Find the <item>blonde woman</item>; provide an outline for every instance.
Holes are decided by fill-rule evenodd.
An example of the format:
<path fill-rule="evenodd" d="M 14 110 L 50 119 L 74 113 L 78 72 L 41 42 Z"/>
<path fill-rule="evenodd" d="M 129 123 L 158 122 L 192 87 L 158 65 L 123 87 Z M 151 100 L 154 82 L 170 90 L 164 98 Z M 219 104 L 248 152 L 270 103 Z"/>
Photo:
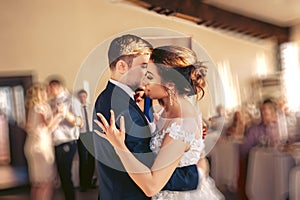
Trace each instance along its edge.
<path fill-rule="evenodd" d="M 54 116 L 48 103 L 47 91 L 47 87 L 42 84 L 36 84 L 29 88 L 26 92 L 26 106 L 28 111 L 27 120 L 26 126 L 27 136 L 24 148 L 25 155 L 28 163 L 30 181 L 31 183 L 31 199 L 36 200 L 41 200 L 39 199 L 47 200 L 52 198 L 53 189 L 53 185 L 56 174 L 54 159 L 54 148 L 52 142 L 52 131 L 61 121 L 64 118 L 63 109 Z"/>

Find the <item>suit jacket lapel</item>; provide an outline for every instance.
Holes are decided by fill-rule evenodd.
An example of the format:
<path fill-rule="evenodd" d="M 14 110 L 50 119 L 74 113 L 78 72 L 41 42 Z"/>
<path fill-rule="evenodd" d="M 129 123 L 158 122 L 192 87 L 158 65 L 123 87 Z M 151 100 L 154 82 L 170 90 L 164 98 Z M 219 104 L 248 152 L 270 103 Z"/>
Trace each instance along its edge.
<path fill-rule="evenodd" d="M 145 115 L 140 108 L 136 103 L 126 92 L 116 85 L 110 82 L 108 82 L 107 89 L 111 91 L 113 94 L 115 91 L 117 95 L 121 95 L 117 97 L 120 98 L 129 99 L 129 104 L 134 107 L 134 108 L 142 117 L 145 123 L 145 124 L 149 124 L 149 121 L 147 120 Z M 114 98 L 113 95 L 112 98 Z"/>
<path fill-rule="evenodd" d="M 132 98 L 131 97 L 129 103 L 136 109 L 143 118 L 143 119 L 145 123 L 145 124 L 149 124 L 149 122 L 146 118 L 145 113 L 143 113 L 143 112 L 140 108 Z"/>

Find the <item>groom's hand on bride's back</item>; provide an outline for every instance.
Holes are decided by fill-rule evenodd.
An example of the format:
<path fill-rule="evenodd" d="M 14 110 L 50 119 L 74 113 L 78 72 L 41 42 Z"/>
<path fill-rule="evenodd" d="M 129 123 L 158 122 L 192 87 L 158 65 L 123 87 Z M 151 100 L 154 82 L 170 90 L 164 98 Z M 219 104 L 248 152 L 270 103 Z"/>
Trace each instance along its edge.
<path fill-rule="evenodd" d="M 203 119 L 202 124 L 202 139 L 204 140 L 205 139 L 208 132 L 208 125 Z"/>
<path fill-rule="evenodd" d="M 209 172 L 209 164 L 207 159 L 205 158 L 207 157 L 201 157 L 197 163 L 198 164 L 196 164 L 198 168 L 200 168 L 203 173 L 205 176 L 206 177 L 208 176 Z"/>

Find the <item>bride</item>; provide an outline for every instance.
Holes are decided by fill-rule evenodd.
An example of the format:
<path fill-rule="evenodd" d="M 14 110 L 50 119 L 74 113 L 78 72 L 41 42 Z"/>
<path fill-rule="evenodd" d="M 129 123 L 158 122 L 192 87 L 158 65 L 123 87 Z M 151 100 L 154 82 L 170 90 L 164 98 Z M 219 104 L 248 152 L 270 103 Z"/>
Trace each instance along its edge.
<path fill-rule="evenodd" d="M 197 58 L 195 53 L 191 50 L 187 48 L 176 46 L 162 46 L 154 49 L 147 69 L 147 73 L 144 79 L 145 94 L 152 99 L 157 99 L 163 109 L 160 115 L 155 121 L 156 130 L 153 133 L 150 145 L 152 151 L 156 153 L 156 158 L 154 164 L 150 169 L 135 158 L 125 145 L 125 123 L 123 115 L 120 118 L 120 123 L 119 130 L 115 125 L 115 118 L 114 113 L 111 109 L 111 114 L 110 125 L 101 113 L 96 113 L 101 121 L 95 121 L 106 134 L 100 132 L 95 130 L 98 135 L 106 139 L 111 143 L 129 175 L 134 182 L 142 189 L 145 194 L 153 199 L 224 199 L 224 197 L 216 188 L 212 179 L 199 168 L 200 173 L 202 173 L 197 189 L 192 191 L 172 191 L 162 190 L 176 168 L 196 164 L 201 157 L 204 149 L 204 145 L 202 137 L 202 121 L 201 116 L 197 109 L 190 102 L 188 98 L 193 95 L 197 95 L 197 99 L 201 99 L 204 94 L 204 88 L 206 84 L 205 77 L 207 70 Z"/>

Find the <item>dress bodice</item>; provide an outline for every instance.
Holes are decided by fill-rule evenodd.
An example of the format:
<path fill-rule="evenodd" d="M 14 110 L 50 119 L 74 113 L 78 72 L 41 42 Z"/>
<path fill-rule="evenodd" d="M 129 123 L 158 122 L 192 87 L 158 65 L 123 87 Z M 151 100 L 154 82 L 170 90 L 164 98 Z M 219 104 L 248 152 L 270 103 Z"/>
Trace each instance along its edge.
<path fill-rule="evenodd" d="M 29 110 L 28 117 L 27 130 L 29 135 L 34 134 L 40 134 L 40 132 L 44 133 L 45 132 L 40 130 L 43 129 L 47 129 L 47 124 L 46 122 L 50 120 L 52 116 L 52 113 L 51 108 L 48 103 L 45 103 L 41 104 L 36 104 L 31 108 Z"/>
<path fill-rule="evenodd" d="M 170 137 L 176 140 L 180 139 L 189 144 L 190 146 L 189 148 L 182 156 L 178 167 L 189 166 L 197 163 L 200 158 L 201 154 L 204 149 L 204 143 L 202 139 L 202 125 L 201 117 L 197 118 L 180 118 L 171 119 L 161 118 L 157 121 L 156 126 L 156 130 L 153 134 L 150 144 L 151 150 L 157 154 L 158 154 L 165 136 L 168 133 Z"/>
<path fill-rule="evenodd" d="M 189 166 L 197 163 L 201 156 L 201 154 L 204 150 L 204 143 L 202 137 L 202 121 L 201 116 L 197 118 L 185 118 L 169 119 L 161 118 L 157 121 L 156 126 L 156 130 L 153 134 L 150 144 L 151 150 L 157 154 L 159 152 L 165 136 L 167 134 L 175 140 L 182 140 L 190 145 L 187 151 L 185 151 L 180 160 L 178 167 Z M 218 191 L 214 184 L 214 181 L 209 177 L 206 178 L 200 175 L 197 189 L 190 191 L 175 191 L 163 190 L 158 193 L 152 197 L 152 200 L 193 200 L 195 199 L 204 200 L 208 199 L 213 200 L 225 200 L 224 196 Z"/>

